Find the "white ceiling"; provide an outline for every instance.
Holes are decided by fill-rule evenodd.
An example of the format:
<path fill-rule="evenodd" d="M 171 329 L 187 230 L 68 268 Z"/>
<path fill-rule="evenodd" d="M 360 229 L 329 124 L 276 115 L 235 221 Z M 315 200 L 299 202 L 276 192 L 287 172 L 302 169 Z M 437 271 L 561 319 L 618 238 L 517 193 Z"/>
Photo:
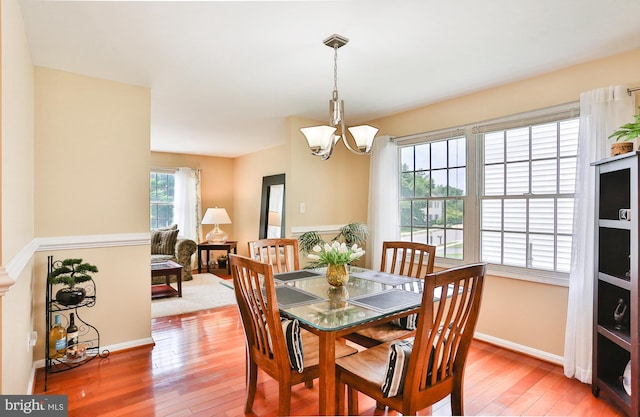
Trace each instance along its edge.
<path fill-rule="evenodd" d="M 351 40 L 338 54 L 338 85 L 341 98 L 345 100 L 345 119 L 351 125 L 482 89 L 640 47 L 640 0 L 455 0 L 229 1 L 143 1 L 137 2 L 20 0 L 34 65 L 149 87 L 151 91 L 151 150 L 233 157 L 285 143 L 285 117 L 293 115 L 326 121 L 333 82 L 333 51 L 321 42 L 336 32 Z"/>

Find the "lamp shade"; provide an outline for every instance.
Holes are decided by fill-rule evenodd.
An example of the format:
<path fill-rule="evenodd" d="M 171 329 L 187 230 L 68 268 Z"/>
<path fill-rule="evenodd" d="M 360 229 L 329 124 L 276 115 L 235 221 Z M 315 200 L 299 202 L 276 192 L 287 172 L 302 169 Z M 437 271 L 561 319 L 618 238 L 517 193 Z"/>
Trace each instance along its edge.
<path fill-rule="evenodd" d="M 363 152 L 369 152 L 373 143 L 375 136 L 379 129 L 368 125 L 362 125 L 358 126 L 350 127 L 348 129 L 352 135 L 354 139 L 359 150 Z"/>
<path fill-rule="evenodd" d="M 231 224 L 230 218 L 224 208 L 220 208 L 214 207 L 216 208 L 208 208 L 200 224 Z"/>
<path fill-rule="evenodd" d="M 314 126 L 316 127 L 301 128 L 300 130 L 306 138 L 309 147 L 314 154 L 321 154 L 328 153 L 334 144 L 334 134 L 337 128 L 329 126 Z"/>

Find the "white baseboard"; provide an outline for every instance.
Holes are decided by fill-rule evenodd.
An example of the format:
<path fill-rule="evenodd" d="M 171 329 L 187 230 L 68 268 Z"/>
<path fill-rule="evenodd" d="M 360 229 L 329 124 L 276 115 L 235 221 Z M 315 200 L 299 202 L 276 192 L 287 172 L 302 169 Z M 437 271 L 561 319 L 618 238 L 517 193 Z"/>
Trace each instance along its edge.
<path fill-rule="evenodd" d="M 564 361 L 562 356 L 557 355 L 512 342 L 507 340 L 476 332 L 474 338 L 500 347 L 520 353 L 522 353 L 535 358 L 558 365 L 562 366 Z"/>

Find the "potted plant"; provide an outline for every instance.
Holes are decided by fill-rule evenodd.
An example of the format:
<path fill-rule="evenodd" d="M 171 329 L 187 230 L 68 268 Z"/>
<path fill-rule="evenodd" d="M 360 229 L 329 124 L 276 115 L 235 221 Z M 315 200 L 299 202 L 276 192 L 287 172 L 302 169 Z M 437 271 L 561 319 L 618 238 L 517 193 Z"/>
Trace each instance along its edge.
<path fill-rule="evenodd" d="M 615 138 L 616 142 L 611 145 L 611 157 L 633 151 L 633 143 L 629 142 L 639 137 L 640 135 L 640 105 L 639 110 L 635 116 L 635 122 L 625 124 L 620 127 L 609 136 L 610 139 Z"/>
<path fill-rule="evenodd" d="M 86 290 L 82 287 L 76 287 L 76 284 L 88 281 L 93 278 L 90 274 L 99 272 L 97 267 L 88 263 L 83 263 L 83 260 L 79 258 L 72 258 L 54 262 L 52 269 L 49 274 L 48 279 L 51 284 L 62 284 L 67 285 L 56 293 L 56 301 L 64 305 L 73 305 L 78 304 L 83 301 L 86 295 Z"/>
<path fill-rule="evenodd" d="M 341 227 L 338 234 L 330 240 L 332 245 L 334 242 L 343 243 L 348 247 L 359 246 L 362 253 L 358 258 L 365 253 L 362 248 L 368 236 L 368 229 L 366 224 L 356 222 L 352 222 Z M 323 247 L 326 243 L 317 231 L 309 231 L 301 234 L 298 238 L 300 250 L 311 259 L 316 260 L 313 256 L 309 257 L 309 253 L 316 252 L 313 248 Z M 316 261 L 306 266 L 306 268 L 314 268 L 328 265 L 325 263 L 320 262 Z"/>
<path fill-rule="evenodd" d="M 219 268 L 226 268 L 228 259 L 227 255 L 222 255 L 217 258 L 217 261 Z"/>

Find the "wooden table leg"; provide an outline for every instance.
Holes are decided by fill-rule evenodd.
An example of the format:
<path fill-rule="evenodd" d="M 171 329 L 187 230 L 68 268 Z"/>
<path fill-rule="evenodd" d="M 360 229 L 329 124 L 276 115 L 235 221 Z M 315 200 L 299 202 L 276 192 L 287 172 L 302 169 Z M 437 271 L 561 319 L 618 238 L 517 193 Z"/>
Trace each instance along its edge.
<path fill-rule="evenodd" d="M 321 331 L 319 335 L 319 362 L 320 366 L 319 379 L 319 415 L 325 415 L 332 416 L 336 415 L 335 393 L 336 391 L 335 366 L 335 346 L 336 338 L 334 332 Z"/>

